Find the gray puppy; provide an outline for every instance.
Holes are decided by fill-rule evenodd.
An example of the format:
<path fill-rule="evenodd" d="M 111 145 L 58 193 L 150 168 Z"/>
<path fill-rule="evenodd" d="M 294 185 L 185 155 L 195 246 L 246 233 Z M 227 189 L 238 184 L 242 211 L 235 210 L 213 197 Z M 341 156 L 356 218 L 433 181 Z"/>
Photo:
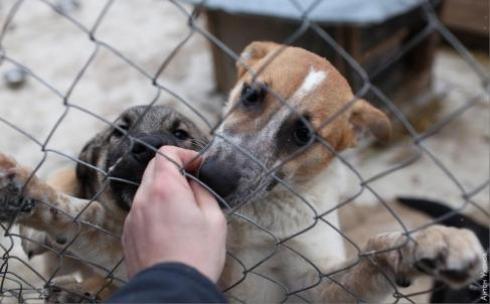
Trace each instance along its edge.
<path fill-rule="evenodd" d="M 98 134 L 84 146 L 80 154 L 80 160 L 98 168 L 104 172 L 102 172 L 80 163 L 77 165 L 76 172 L 79 187 L 77 196 L 83 198 L 92 198 L 101 190 L 101 186 L 105 184 L 105 180 L 109 177 L 109 181 L 107 189 L 103 191 L 103 202 L 110 201 L 115 206 L 123 210 L 128 211 L 137 188 L 147 164 L 154 157 L 156 149 L 165 145 L 170 145 L 198 151 L 206 142 L 206 137 L 190 120 L 179 113 L 167 107 L 161 106 L 154 106 L 150 108 L 143 106 L 136 106 L 125 111 L 114 123 L 117 128 L 110 127 Z M 135 141 L 122 133 L 127 132 Z"/>
<path fill-rule="evenodd" d="M 20 166 L 12 159 L 0 153 L 0 201 L 4 202 L 0 209 L 0 221 L 10 220 L 14 215 L 20 226 L 20 234 L 26 237 L 21 244 L 29 257 L 49 251 L 46 257 L 46 268 L 55 271 L 58 278 L 47 291 L 49 301 L 62 301 L 77 302 L 86 300 L 96 293 L 99 299 L 107 298 L 114 289 L 113 282 L 107 282 L 104 273 L 111 269 L 122 255 L 119 238 L 113 237 L 121 234 L 125 217 L 129 209 L 148 162 L 154 157 L 157 149 L 166 144 L 199 151 L 208 140 L 192 121 L 170 108 L 163 106 L 137 106 L 128 109 L 121 114 L 113 124 L 94 136 L 82 149 L 76 169 L 61 170 L 45 183 L 36 177 L 27 183 L 30 171 Z M 61 264 L 59 257 L 52 253 L 52 248 L 62 249 L 65 244 L 69 244 L 67 256 L 76 257 L 72 259 L 65 256 Z M 59 277 L 74 272 L 82 273 L 82 282 L 77 282 L 72 275 Z M 99 261 L 100 251 L 109 251 L 110 259 Z M 27 206 L 15 208 L 17 202 L 27 202 Z M 103 266 L 104 272 L 94 268 L 94 264 Z M 100 293 L 99 289 L 104 286 L 108 287 Z M 73 223 L 73 217 L 77 217 L 78 223 Z M 102 232 L 93 226 L 103 228 Z M 25 185 L 25 189 L 21 190 L 20 186 Z M 88 222 L 92 225 L 79 224 Z M 61 272 L 57 267 L 62 265 Z"/>

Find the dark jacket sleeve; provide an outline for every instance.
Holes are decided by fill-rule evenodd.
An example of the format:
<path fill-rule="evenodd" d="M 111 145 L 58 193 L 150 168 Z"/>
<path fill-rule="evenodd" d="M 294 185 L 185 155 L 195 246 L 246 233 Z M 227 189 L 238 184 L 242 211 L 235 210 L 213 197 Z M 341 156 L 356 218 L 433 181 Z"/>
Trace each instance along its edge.
<path fill-rule="evenodd" d="M 227 302 L 223 295 L 214 284 L 210 280 L 193 268 L 180 263 L 161 263 L 142 271 L 136 275 L 125 285 L 116 292 L 107 302 L 116 303 L 204 303 L 218 302 L 221 303 Z"/>

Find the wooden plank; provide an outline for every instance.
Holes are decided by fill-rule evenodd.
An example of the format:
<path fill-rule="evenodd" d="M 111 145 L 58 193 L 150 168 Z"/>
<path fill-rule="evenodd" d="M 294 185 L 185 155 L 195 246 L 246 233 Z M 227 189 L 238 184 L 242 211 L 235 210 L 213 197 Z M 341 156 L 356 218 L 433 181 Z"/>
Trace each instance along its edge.
<path fill-rule="evenodd" d="M 489 18 L 490 0 L 446 0 L 442 14 L 442 20 L 448 27 L 460 30 L 471 32 L 482 35 L 488 36 L 489 32 Z"/>

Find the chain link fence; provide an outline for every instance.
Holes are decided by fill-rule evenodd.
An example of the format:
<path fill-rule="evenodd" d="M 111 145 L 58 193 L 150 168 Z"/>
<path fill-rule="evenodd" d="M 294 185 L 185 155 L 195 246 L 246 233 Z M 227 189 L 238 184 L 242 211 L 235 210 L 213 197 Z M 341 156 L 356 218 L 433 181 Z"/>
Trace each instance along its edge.
<path fill-rule="evenodd" d="M 283 291 L 283 301 L 309 302 L 308 298 L 303 296 L 304 292 L 317 286 L 322 280 L 333 279 L 333 273 L 323 273 L 320 268 L 288 245 L 289 241 L 315 227 L 321 225 L 334 229 L 354 250 L 359 259 L 339 271 L 348 270 L 370 255 L 363 252 L 364 243 L 360 244 L 354 241 L 338 227 L 327 220 L 329 214 L 347 206 L 354 204 L 354 200 L 367 193 L 392 217 L 407 236 L 442 220 L 438 219 L 412 230 L 406 226 L 404 217 L 395 211 L 392 204 L 374 185 L 377 181 L 389 179 L 395 174 L 402 174 L 422 158 L 428 158 L 450 185 L 458 190 L 460 204 L 455 208 L 454 213 L 474 208 L 488 219 L 489 213 L 485 206 L 477 203 L 473 198 L 489 190 L 488 164 L 482 164 L 481 170 L 486 170 L 484 179 L 468 187 L 427 142 L 452 122 L 472 109 L 488 105 L 490 78 L 489 73 L 441 22 L 435 10 L 436 2 L 421 2 L 420 16 L 426 21 L 423 28 L 404 43 L 402 47 L 379 65 L 374 73 L 378 74 L 397 63 L 411 50 L 423 43 L 424 39 L 435 33 L 467 64 L 478 80 L 478 91 L 467 91 L 458 81 L 446 85 L 445 89 L 459 91 L 465 99 L 455 108 L 421 132 L 417 130 L 396 103 L 382 90 L 372 82 L 373 74 L 368 73 L 327 31 L 309 17 L 322 1 L 308 2 L 307 8 L 300 1 L 288 0 L 298 11 L 302 19 L 297 29 L 283 41 L 276 41 L 284 45 L 269 60 L 273 61 L 288 45 L 292 45 L 308 31 L 313 32 L 319 41 L 335 51 L 362 80 L 353 100 L 349 101 L 343 109 L 322 123 L 323 128 L 366 95 L 374 96 L 393 121 L 401 126 L 410 143 L 405 148 L 415 152 L 403 160 L 368 177 L 361 173 L 356 164 L 343 154 L 338 154 L 323 137 L 315 136 L 316 143 L 321 145 L 338 159 L 356 179 L 357 192 L 337 203 L 333 210 L 316 210 L 315 205 L 278 176 L 273 173 L 296 157 L 297 152 L 273 168 L 268 168 L 246 147 L 235 144 L 224 134 L 214 134 L 226 116 L 216 122 L 197 107 L 195 99 L 190 99 L 162 81 L 161 77 L 178 55 L 195 36 L 203 38 L 219 52 L 219 56 L 228 57 L 234 61 L 240 61 L 240 56 L 208 30 L 202 21 L 206 0 L 192 7 L 179 0 L 159 1 L 171 6 L 184 17 L 188 31 L 160 62 L 158 68 L 151 71 L 122 52 L 110 42 L 99 37 L 99 27 L 109 18 L 117 1 L 107 0 L 97 12 L 91 12 L 92 20 L 79 21 L 66 6 L 46 0 L 20 0 L 2 4 L 3 16 L 0 35 L 0 64 L 17 68 L 20 74 L 9 81 L 16 83 L 16 77 L 27 77 L 46 91 L 44 95 L 56 98 L 62 109 L 48 134 L 41 139 L 22 128 L 18 122 L 0 114 L 0 124 L 12 130 L 20 137 L 26 138 L 43 154 L 31 174 L 36 174 L 45 164 L 46 160 L 53 155 L 100 172 L 101 169 L 82 161 L 70 153 L 50 146 L 52 140 L 69 118 L 69 111 L 79 111 L 99 121 L 104 125 L 118 127 L 108 118 L 82 104 L 72 102 L 72 94 L 102 53 L 116 57 L 154 89 L 155 95 L 146 104 L 151 105 L 159 104 L 161 94 L 167 94 L 199 118 L 198 123 L 217 137 L 233 146 L 237 152 L 250 158 L 263 169 L 264 174 L 271 175 L 280 186 L 290 191 L 291 195 L 299 198 L 311 212 L 312 224 L 304 229 L 286 237 L 278 237 L 259 224 L 254 219 L 240 213 L 240 207 L 227 212 L 228 219 L 237 219 L 253 227 L 272 240 L 270 254 L 256 261 L 251 265 L 242 262 L 230 251 L 229 258 L 242 266 L 241 276 L 236 282 L 228 282 L 225 292 L 231 296 L 234 289 L 251 277 L 257 277 Z M 89 55 L 83 62 L 65 89 L 61 89 L 38 71 L 11 55 L 4 45 L 17 18 L 30 2 L 36 2 L 51 10 L 56 16 L 73 25 L 89 44 Z M 57 257 L 58 265 L 48 274 L 42 273 L 19 255 L 18 247 L 21 240 L 37 242 L 16 231 L 13 221 L 1 224 L 2 230 L 5 234 L 1 246 L 2 260 L 0 290 L 3 301 L 34 302 L 41 301 L 46 294 L 45 287 L 52 286 L 54 281 L 73 260 L 86 264 L 91 263 L 82 257 L 71 254 L 70 248 L 80 236 L 80 231 L 62 246 L 45 248 Z M 279 249 L 287 251 L 303 260 L 316 270 L 318 280 L 310 285 L 294 290 L 258 269 L 276 254 Z M 110 238 L 118 240 L 120 236 L 115 233 L 81 219 L 81 214 L 95 202 L 113 179 L 110 172 L 101 172 L 105 177 L 98 192 L 76 216 L 68 215 L 77 226 L 88 225 Z M 114 283 L 124 283 L 125 279 L 115 274 L 123 262 L 122 258 L 109 268 L 105 265 L 91 265 L 103 273 L 105 279 L 93 296 L 98 297 Z M 411 302 L 414 296 L 432 293 L 432 289 L 419 290 L 408 294 L 401 291 L 393 281 L 393 302 L 401 300 Z M 283 106 L 295 111 L 278 93 L 266 88 Z M 144 142 L 121 130 L 131 140 L 155 149 Z M 9 107 L 16 107 L 16 100 L 1 100 L 9 103 Z M 247 302 L 247 298 L 233 298 L 239 302 Z M 257 77 L 266 67 L 258 71 L 251 71 Z M 189 179 L 196 179 L 192 174 L 184 173 Z M 220 109 L 219 98 L 215 97 L 216 104 Z M 39 50 L 32 49 L 42 55 L 48 55 Z M 468 150 L 464 157 L 472 157 Z M 348 294 L 349 286 L 342 286 Z M 160 48 L 159 44 L 153 44 L 154 49 Z M 119 86 L 125 86 L 122 79 Z"/>

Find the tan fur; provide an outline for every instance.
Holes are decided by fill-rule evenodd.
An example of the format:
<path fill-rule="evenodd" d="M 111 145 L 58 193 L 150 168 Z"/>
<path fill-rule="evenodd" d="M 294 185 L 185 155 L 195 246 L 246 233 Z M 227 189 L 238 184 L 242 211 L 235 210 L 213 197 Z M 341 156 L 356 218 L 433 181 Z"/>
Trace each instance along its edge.
<path fill-rule="evenodd" d="M 50 185 L 57 191 L 65 193 L 69 195 L 75 195 L 79 192 L 78 185 L 76 182 L 76 173 L 73 167 L 66 167 L 58 170 L 54 173 L 48 177 L 47 182 Z"/>

